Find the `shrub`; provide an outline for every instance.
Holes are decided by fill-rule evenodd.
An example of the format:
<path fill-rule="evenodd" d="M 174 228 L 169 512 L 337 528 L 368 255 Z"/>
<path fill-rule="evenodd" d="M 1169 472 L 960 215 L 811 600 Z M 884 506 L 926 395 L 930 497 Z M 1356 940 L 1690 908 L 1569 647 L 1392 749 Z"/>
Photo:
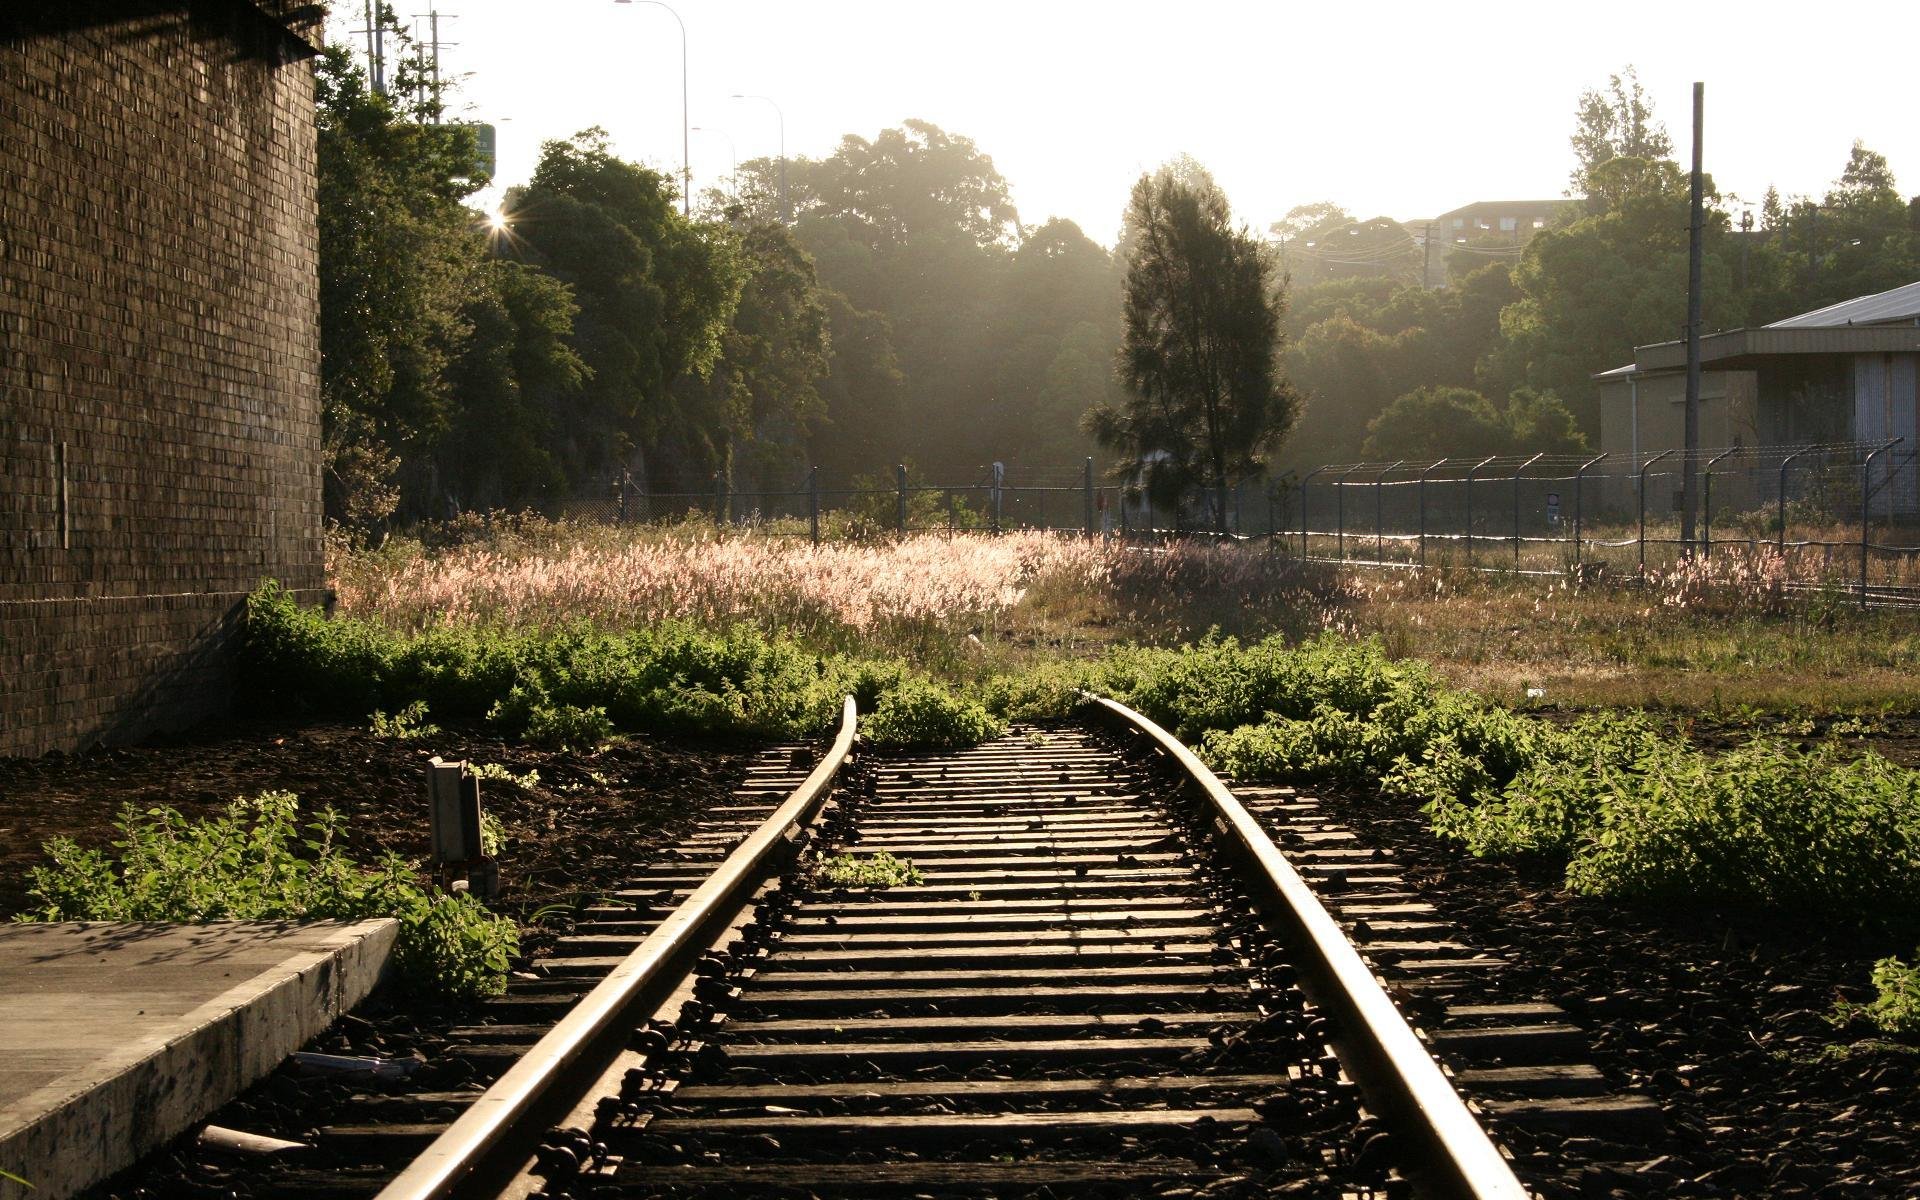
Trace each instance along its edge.
<path fill-rule="evenodd" d="M 1658 769 L 1622 778 L 1623 785 L 1598 807 L 1597 820 L 1567 866 L 1567 883 L 1575 891 L 1652 901 L 1719 901 L 1847 914 L 1873 922 L 1912 914 L 1920 903 L 1920 772 L 1905 770 L 1872 753 L 1849 760 L 1832 744 L 1804 753 L 1783 742 L 1762 740 L 1715 758 L 1680 749 L 1662 755 Z"/>
<path fill-rule="evenodd" d="M 1324 705 L 1308 720 L 1276 718 L 1262 725 L 1246 725 L 1232 731 L 1209 731 L 1199 749 L 1205 758 L 1233 776 L 1282 782 L 1364 779 L 1367 775 L 1370 723 Z"/>
<path fill-rule="evenodd" d="M 1004 733 L 1004 726 L 978 702 L 962 698 L 943 686 L 923 679 L 906 680 L 882 694 L 870 717 L 863 724 L 868 738 L 876 745 L 908 747 L 946 747 L 976 744 Z"/>
<path fill-rule="evenodd" d="M 124 809 L 118 819 L 120 862 L 61 837 L 44 847 L 52 862 L 32 869 L 29 892 L 40 905 L 23 920 L 200 921 L 396 917 L 402 924 L 393 959 L 403 986 L 415 992 L 463 1002 L 500 992 L 519 938 L 513 921 L 492 914 L 470 894 L 436 895 L 419 885 L 407 863 L 390 854 L 369 869 L 349 859 L 336 843 L 345 819 L 328 809 L 316 814 L 301 837 L 293 794 L 268 791 L 248 800 L 235 800 L 223 815 L 193 822 L 172 808 Z"/>
<path fill-rule="evenodd" d="M 1889 957 L 1876 962 L 1871 979 L 1877 993 L 1876 998 L 1856 1011 L 1863 1016 L 1884 1032 L 1895 1034 L 1920 1034 L 1920 959 L 1911 965 L 1896 957 Z"/>

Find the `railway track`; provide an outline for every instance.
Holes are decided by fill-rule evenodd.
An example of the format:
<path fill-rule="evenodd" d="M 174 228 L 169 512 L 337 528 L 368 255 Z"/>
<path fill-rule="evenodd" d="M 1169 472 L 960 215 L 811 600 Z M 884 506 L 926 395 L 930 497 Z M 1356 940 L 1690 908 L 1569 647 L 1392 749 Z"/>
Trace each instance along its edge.
<path fill-rule="evenodd" d="M 1527 1196 L 1526 1190 L 1342 929 L 1250 812 L 1166 733 L 1102 700 L 1096 726 L 1021 731 L 971 750 L 907 757 L 851 754 L 855 724 L 850 701 L 837 740 L 813 769 L 785 750 L 763 763 L 740 802 L 696 835 L 678 861 L 661 862 L 585 916 L 537 981 L 524 981 L 478 1025 L 456 1032 L 492 1083 L 484 1092 L 366 1095 L 364 1119 L 322 1130 L 322 1149 L 341 1169 L 298 1168 L 281 1178 L 285 1194 L 359 1193 L 400 1200 L 446 1195 L 585 1196 Z M 921 878 L 898 887 L 836 885 L 821 863 L 908 860 Z M 1322 874 L 1310 847 L 1297 849 L 1311 874 Z"/>

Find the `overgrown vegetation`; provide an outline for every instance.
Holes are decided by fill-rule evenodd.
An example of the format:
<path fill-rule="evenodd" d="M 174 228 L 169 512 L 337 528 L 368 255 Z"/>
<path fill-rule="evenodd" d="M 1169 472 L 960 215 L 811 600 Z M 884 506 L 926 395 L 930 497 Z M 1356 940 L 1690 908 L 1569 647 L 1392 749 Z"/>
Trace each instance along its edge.
<path fill-rule="evenodd" d="M 835 718 L 842 697 L 852 693 L 874 718 L 867 734 L 875 743 L 930 746 L 969 744 L 998 733 L 999 723 L 983 707 L 899 663 L 811 653 L 788 639 L 772 638 L 747 625 L 716 633 L 679 620 L 611 632 L 583 624 L 525 631 L 448 626 L 408 634 L 350 616 L 332 620 L 297 605 L 285 590 L 268 583 L 248 599 L 245 659 L 248 685 L 264 704 L 337 714 L 365 712 L 369 706 L 428 706 L 443 717 L 484 720 L 506 735 L 548 745 L 590 749 L 623 731 L 710 736 L 793 737 L 819 734 Z"/>
<path fill-rule="evenodd" d="M 1861 1006 L 1842 1005 L 1836 1016 L 1842 1021 L 1862 1017 L 1884 1032 L 1892 1034 L 1920 1034 L 1920 959 L 1912 965 L 1896 957 L 1889 957 L 1876 962 L 1872 975 L 1872 983 L 1878 993 L 1873 1001 Z"/>
<path fill-rule="evenodd" d="M 1183 648 L 1118 651 L 1077 675 L 1059 671 L 999 682 L 988 694 L 1001 712 L 1035 715 L 1064 710 L 1077 683 L 1114 696 L 1170 727 L 1227 774 L 1262 781 L 1363 783 L 1422 805 L 1435 833 L 1481 856 L 1528 860 L 1561 868 L 1572 891 L 1639 901 L 1707 902 L 1794 909 L 1864 923 L 1897 924 L 1920 916 L 1920 775 L 1877 756 L 1762 739 L 1717 757 L 1702 753 L 1643 716 L 1602 713 L 1562 726 L 1446 686 L 1422 663 L 1390 660 L 1379 642 L 1326 635 L 1298 644 L 1211 639 Z"/>
<path fill-rule="evenodd" d="M 865 858 L 852 854 L 842 854 L 820 862 L 815 876 L 826 884 L 837 887 L 876 887 L 919 886 L 925 883 L 924 874 L 908 860 L 896 857 L 885 851 L 878 851 Z"/>
<path fill-rule="evenodd" d="M 346 817 L 324 809 L 300 826 L 296 796 L 282 791 L 233 801 L 223 815 L 192 821 L 170 807 L 124 808 L 118 820 L 118 859 L 61 837 L 46 845 L 50 863 L 33 869 L 30 893 L 40 905 L 23 920 L 155 921 L 286 920 L 397 918 L 401 924 L 393 961 L 403 987 L 420 995 L 461 1003 L 500 992 L 518 943 L 517 927 L 467 894 L 437 895 L 418 883 L 413 866 L 391 853 L 370 866 L 351 860 L 339 845 Z"/>
<path fill-rule="evenodd" d="M 1698 749 L 1662 707 L 1791 735 L 1837 737 L 1916 695 L 1911 666 L 1920 638 L 1887 615 L 1788 603 L 1757 574 L 1661 573 L 1644 589 L 1486 578 L 1441 570 L 1388 578 L 1344 573 L 1244 546 L 1180 543 L 1147 549 L 1033 535 L 949 540 L 935 535 L 809 550 L 732 529 L 607 530 L 517 519 L 459 536 L 439 551 L 419 541 L 338 556 L 345 615 L 325 622 L 269 587 L 254 598 L 248 632 L 252 677 L 267 699 L 344 715 L 425 703 L 442 720 L 487 720 L 506 735 L 587 748 L 627 732 L 794 737 L 824 732 L 849 691 L 875 744 L 948 747 L 996 736 L 1010 722 L 1070 714 L 1083 687 L 1127 701 L 1178 732 L 1225 772 L 1249 778 L 1358 785 L 1423 807 L 1435 834 L 1470 852 L 1559 872 L 1571 889 L 1627 901 L 1777 907 L 1896 930 L 1920 914 L 1920 818 L 1913 773 L 1873 755 L 1759 739 L 1724 752 Z M 1214 622 L 1246 637 L 1211 636 L 1172 648 Z M 1631 702 L 1639 711 L 1578 712 L 1592 702 Z M 1789 705 L 1808 715 L 1796 725 L 1767 715 Z M 1822 711 L 1840 697 L 1859 721 Z"/>

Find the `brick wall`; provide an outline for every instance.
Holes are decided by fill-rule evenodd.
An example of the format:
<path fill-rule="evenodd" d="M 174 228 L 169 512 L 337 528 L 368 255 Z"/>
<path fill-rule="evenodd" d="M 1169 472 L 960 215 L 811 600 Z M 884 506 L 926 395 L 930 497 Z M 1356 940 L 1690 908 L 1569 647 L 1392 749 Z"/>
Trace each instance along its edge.
<path fill-rule="evenodd" d="M 233 619 L 242 596 L 269 574 L 304 592 L 322 588 L 313 92 L 308 24 L 290 36 L 285 5 L 226 0 L 76 0 L 38 5 L 0 15 L 0 645 L 0 754 L 35 754 L 181 726 L 222 710 L 230 700 Z"/>

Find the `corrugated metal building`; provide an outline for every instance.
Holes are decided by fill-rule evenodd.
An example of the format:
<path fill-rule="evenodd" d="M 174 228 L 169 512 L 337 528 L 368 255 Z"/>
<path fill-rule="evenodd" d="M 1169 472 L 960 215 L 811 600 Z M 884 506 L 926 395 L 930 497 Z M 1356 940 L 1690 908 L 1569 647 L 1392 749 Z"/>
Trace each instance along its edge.
<path fill-rule="evenodd" d="M 1701 445 L 1711 447 L 1906 440 L 1876 466 L 1875 474 L 1891 482 L 1893 511 L 1911 515 L 1920 512 L 1920 303 L 1920 281 L 1882 293 L 1861 297 L 1760 327 L 1733 330 L 1702 337 Z M 1601 450 L 1636 461 L 1683 445 L 1686 345 L 1678 340 L 1636 347 L 1634 362 L 1596 375 L 1601 387 Z"/>

